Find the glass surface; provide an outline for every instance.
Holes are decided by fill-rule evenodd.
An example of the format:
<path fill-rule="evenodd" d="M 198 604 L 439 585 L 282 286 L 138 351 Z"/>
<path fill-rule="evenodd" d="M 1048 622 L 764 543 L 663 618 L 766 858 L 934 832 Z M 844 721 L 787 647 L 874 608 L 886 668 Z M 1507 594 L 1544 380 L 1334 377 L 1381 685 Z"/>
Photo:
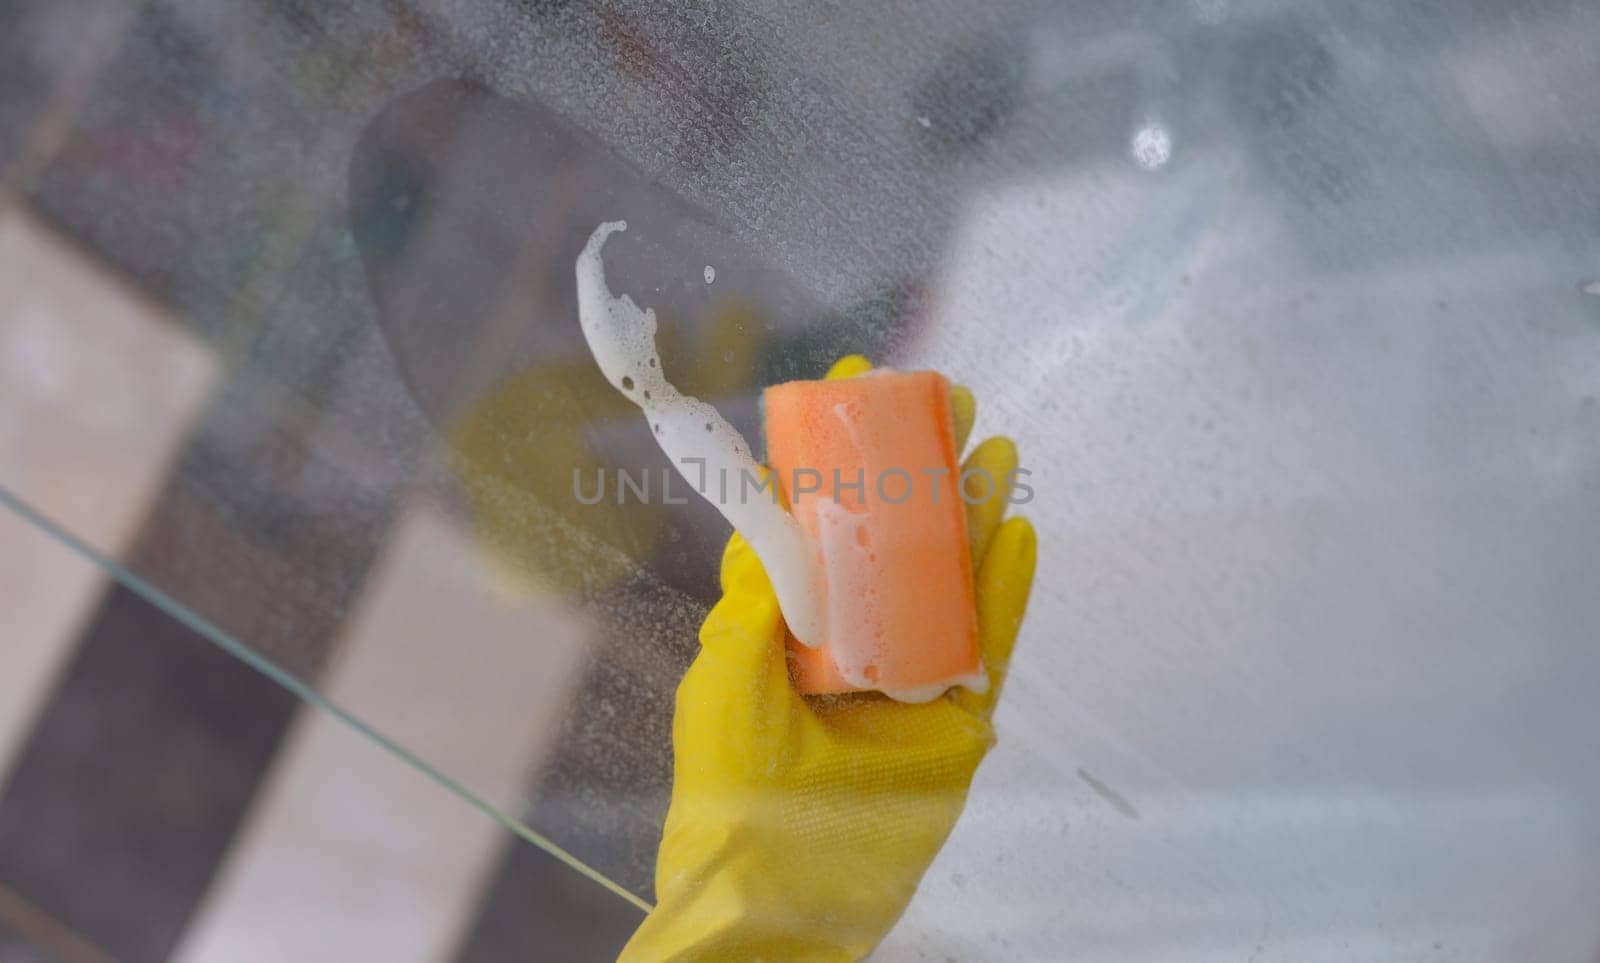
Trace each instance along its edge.
<path fill-rule="evenodd" d="M 32 215 L 121 272 L 203 345 L 216 371 L 136 537 L 79 532 L 49 500 L 58 478 L 0 464 L 12 506 L 103 557 L 125 579 L 506 817 L 632 899 L 646 900 L 669 783 L 672 694 L 709 603 L 726 526 L 703 502 L 582 506 L 572 495 L 573 469 L 668 469 L 639 415 L 598 378 L 577 331 L 571 264 L 596 222 L 625 217 L 632 227 L 606 249 L 613 287 L 658 310 L 667 372 L 752 432 L 761 385 L 822 372 L 841 353 L 944 371 L 978 394 L 979 432 L 1014 435 L 1032 476 L 1040 571 L 989 756 L 960 825 L 883 952 L 887 958 L 1126 959 L 1587 959 L 1600 947 L 1599 591 L 1600 512 L 1600 10 L 1586 6 L 1191 3 L 703 5 L 689 11 L 619 3 L 313 5 L 191 2 L 32 4 L 5 14 L 0 164 Z M 374 622 L 372 598 L 417 597 L 414 619 Z"/>

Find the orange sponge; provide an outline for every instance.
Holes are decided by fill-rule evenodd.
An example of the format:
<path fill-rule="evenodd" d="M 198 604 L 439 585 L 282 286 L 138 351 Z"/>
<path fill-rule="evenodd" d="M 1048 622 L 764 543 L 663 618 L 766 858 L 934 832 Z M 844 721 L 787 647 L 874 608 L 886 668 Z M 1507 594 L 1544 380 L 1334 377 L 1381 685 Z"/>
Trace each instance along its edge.
<path fill-rule="evenodd" d="M 876 689 L 906 701 L 926 701 L 955 683 L 978 684 L 982 678 L 964 502 L 961 498 L 948 381 L 936 372 L 879 371 L 846 380 L 789 382 L 766 389 L 763 399 L 767 457 L 795 517 L 818 551 L 827 624 L 823 645 L 811 649 L 789 639 L 791 676 L 799 692 L 816 694 Z"/>

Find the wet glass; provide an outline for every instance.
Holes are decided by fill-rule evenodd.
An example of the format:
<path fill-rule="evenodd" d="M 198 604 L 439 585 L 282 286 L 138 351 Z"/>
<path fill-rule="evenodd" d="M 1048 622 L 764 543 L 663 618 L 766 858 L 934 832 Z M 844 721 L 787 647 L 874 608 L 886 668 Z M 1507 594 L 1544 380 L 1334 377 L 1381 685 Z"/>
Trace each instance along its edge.
<path fill-rule="evenodd" d="M 630 221 L 605 252 L 612 288 L 657 311 L 667 372 L 755 437 L 761 386 L 820 374 L 841 354 L 944 372 L 978 396 L 978 435 L 1011 434 L 1031 475 L 1040 572 L 988 757 L 958 828 L 882 953 L 986 959 L 1580 959 L 1600 945 L 1592 908 L 1600 897 L 1600 645 L 1600 402 L 1600 12 L 1585 4 L 1270 7 L 1233 1 L 976 5 L 709 3 L 686 9 L 606 2 L 288 4 L 88 1 L 10 11 L 0 46 L 0 157 L 9 194 L 43 224 L 108 262 L 173 318 L 196 356 L 151 383 L 192 385 L 193 416 L 173 438 L 140 431 L 168 395 L 111 382 L 123 417 L 59 460 L 90 481 L 75 495 L 37 461 L 0 463 L 6 504 L 308 699 L 317 700 L 628 901 L 645 903 L 670 782 L 672 697 L 708 608 L 727 525 L 703 500 L 631 496 L 584 505 L 573 479 L 621 469 L 656 482 L 671 470 L 635 409 L 599 378 L 576 324 L 573 260 L 599 221 Z M 80 524 L 124 450 L 166 466 L 138 523 Z M 98 372 L 151 364 L 130 344 L 91 336 L 70 343 Z M 15 309 L 2 315 L 14 360 L 54 344 Z M 32 360 L 5 375 L 26 395 Z"/>

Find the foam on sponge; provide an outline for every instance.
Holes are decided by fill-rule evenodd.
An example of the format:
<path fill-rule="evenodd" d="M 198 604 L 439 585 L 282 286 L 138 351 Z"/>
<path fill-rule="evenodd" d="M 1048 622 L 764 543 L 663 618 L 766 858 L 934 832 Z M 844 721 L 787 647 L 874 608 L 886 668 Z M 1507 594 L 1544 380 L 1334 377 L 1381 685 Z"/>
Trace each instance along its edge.
<path fill-rule="evenodd" d="M 802 531 L 810 538 L 824 582 L 824 644 L 817 648 L 791 646 L 791 672 L 799 691 L 810 693 L 879 690 L 903 701 L 927 701 L 956 684 L 980 689 L 986 682 L 979 655 L 974 592 L 947 379 L 935 372 L 879 371 L 852 379 L 790 382 L 768 388 L 762 396 L 768 458 Z"/>

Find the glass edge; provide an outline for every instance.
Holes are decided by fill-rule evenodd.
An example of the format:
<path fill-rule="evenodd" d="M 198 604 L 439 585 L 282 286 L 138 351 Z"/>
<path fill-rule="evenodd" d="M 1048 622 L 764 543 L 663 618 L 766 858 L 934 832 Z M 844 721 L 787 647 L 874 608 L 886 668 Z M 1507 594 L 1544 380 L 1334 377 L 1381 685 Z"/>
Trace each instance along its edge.
<path fill-rule="evenodd" d="M 531 844 L 549 854 L 573 870 L 642 911 L 650 912 L 652 904 L 564 849 L 548 837 L 496 807 L 347 710 L 325 698 L 311 686 L 151 584 L 124 565 L 95 549 L 0 484 L 0 506 L 88 561 L 123 586 L 318 710 L 326 712 Z"/>

